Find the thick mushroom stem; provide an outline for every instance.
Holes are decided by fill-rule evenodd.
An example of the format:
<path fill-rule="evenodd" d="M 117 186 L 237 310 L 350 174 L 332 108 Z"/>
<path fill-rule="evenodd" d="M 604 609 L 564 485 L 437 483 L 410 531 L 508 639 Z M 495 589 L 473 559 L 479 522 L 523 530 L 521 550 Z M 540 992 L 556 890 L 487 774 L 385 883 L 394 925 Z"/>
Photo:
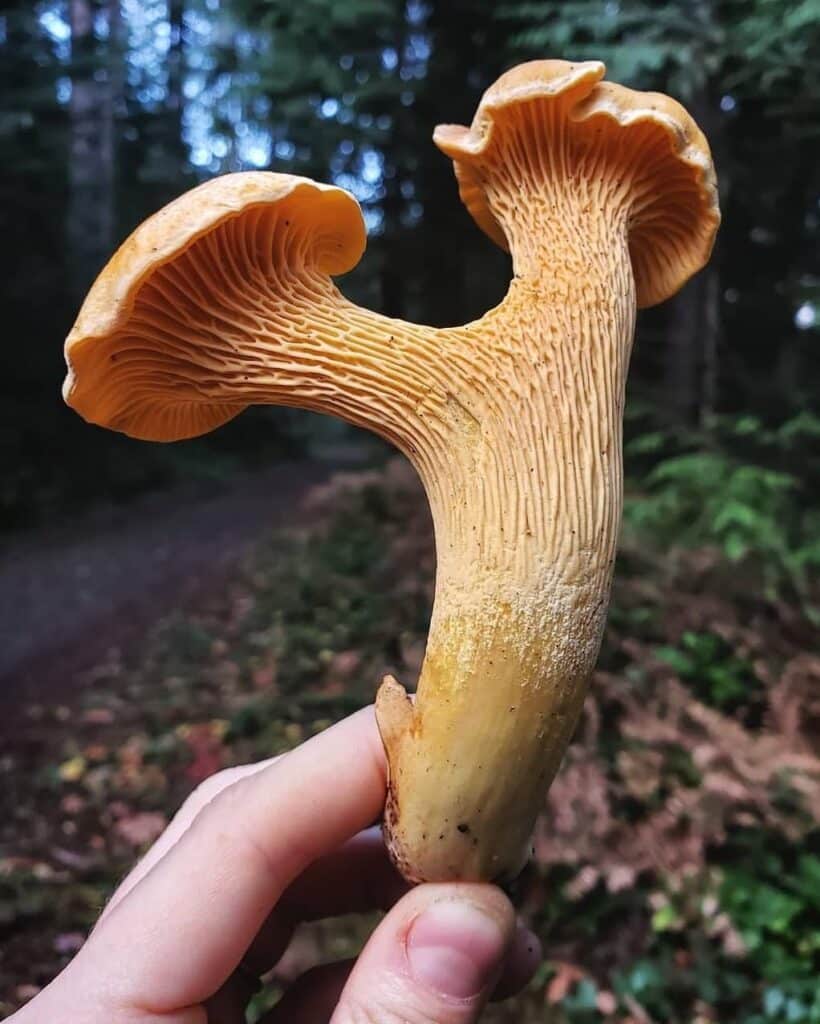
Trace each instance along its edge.
<path fill-rule="evenodd" d="M 416 880 L 513 878 L 525 861 L 534 820 L 576 723 L 598 651 L 606 611 L 621 508 L 621 422 L 625 381 L 634 327 L 635 291 L 627 244 L 627 204 L 617 190 L 589 201 L 597 183 L 569 188 L 553 178 L 529 195 L 513 180 L 519 201 L 508 205 L 500 185 L 494 195 L 514 258 L 516 277 L 503 304 L 472 327 L 453 330 L 461 342 L 446 349 L 460 354 L 446 401 L 450 431 L 441 471 L 432 479 L 423 473 L 434 516 L 439 563 L 434 613 L 415 704 L 411 705 L 394 679 L 384 681 L 376 709 L 390 764 L 390 793 L 385 829 L 392 854 L 403 873 Z"/>

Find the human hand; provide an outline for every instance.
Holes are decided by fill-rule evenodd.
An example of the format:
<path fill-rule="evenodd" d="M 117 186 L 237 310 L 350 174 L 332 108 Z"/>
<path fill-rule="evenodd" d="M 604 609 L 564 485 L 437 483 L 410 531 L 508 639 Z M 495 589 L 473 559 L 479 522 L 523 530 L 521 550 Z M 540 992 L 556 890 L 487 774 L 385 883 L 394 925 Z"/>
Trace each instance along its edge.
<path fill-rule="evenodd" d="M 499 889 L 490 885 L 460 883 L 408 886 L 391 866 L 377 829 L 368 828 L 382 812 L 386 791 L 386 764 L 372 709 L 365 709 L 272 762 L 226 770 L 205 781 L 188 799 L 170 826 L 118 889 L 81 951 L 56 980 L 10 1020 L 15 1024 L 231 1024 L 242 1021 L 259 976 L 272 969 L 283 954 L 298 922 L 381 908 L 388 911 L 356 961 L 315 967 L 296 981 L 263 1020 L 265 1024 L 467 1024 L 476 1020 L 488 997 L 510 995 L 528 981 L 541 956 L 535 936 L 516 924 L 513 908 Z"/>

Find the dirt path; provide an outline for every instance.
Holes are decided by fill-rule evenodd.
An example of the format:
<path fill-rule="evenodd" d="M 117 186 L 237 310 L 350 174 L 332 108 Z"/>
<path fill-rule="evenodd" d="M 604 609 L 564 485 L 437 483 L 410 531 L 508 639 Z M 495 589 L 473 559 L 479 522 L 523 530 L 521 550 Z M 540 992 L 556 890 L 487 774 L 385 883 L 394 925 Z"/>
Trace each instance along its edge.
<path fill-rule="evenodd" d="M 146 497 L 122 509 L 97 512 L 79 521 L 16 540 L 0 550 L 0 731 L 10 726 L 16 709 L 26 702 L 47 697 L 56 699 L 71 688 L 80 672 L 94 665 L 112 646 L 135 642 L 148 625 L 180 603 L 196 602 L 198 592 L 212 589 L 252 544 L 271 526 L 297 520 L 299 506 L 307 491 L 338 468 L 338 463 L 305 462 L 278 465 L 261 473 L 234 479 L 216 494 L 206 496 L 191 488 Z"/>

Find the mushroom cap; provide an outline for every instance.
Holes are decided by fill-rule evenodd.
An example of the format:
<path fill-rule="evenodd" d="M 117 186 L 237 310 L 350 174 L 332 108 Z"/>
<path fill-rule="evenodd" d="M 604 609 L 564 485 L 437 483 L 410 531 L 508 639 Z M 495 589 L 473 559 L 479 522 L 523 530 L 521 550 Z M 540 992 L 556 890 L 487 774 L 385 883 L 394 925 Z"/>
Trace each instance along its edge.
<path fill-rule="evenodd" d="M 267 172 L 241 172 L 217 177 L 181 195 L 136 228 L 105 266 L 91 287 L 64 345 L 68 370 L 63 387 L 64 400 L 88 421 L 147 440 L 170 441 L 204 434 L 239 414 L 246 406 L 237 403 L 175 402 L 173 394 L 153 394 L 150 401 L 139 399 L 139 412 L 124 422 L 122 413 L 135 382 L 130 374 L 108 372 L 117 355 L 117 342 L 127 336 L 144 289 L 160 269 L 197 250 L 194 244 L 220 227 L 266 208 L 281 206 L 298 229 L 290 235 L 295 251 L 288 257 L 326 275 L 344 274 L 358 263 L 366 244 L 366 231 L 359 203 L 345 190 L 297 176 Z M 248 258 L 247 251 L 237 255 L 237 259 Z"/>
<path fill-rule="evenodd" d="M 601 61 L 574 62 L 543 60 L 522 64 L 502 75 L 483 95 L 470 128 L 457 125 L 440 125 L 435 129 L 434 142 L 453 161 L 461 199 L 480 228 L 505 250 L 509 242 L 487 199 L 480 166 L 492 156 L 516 106 L 529 103 L 554 104 L 565 120 L 564 137 L 577 156 L 592 144 L 611 146 L 613 160 L 622 166 L 625 155 L 631 156 L 633 171 L 633 202 L 629 217 L 629 245 L 639 307 L 653 306 L 671 296 L 708 261 L 720 219 L 716 178 L 708 142 L 690 115 L 679 103 L 663 94 L 637 91 L 603 80 L 606 68 Z M 531 146 L 542 144 L 533 138 Z"/>

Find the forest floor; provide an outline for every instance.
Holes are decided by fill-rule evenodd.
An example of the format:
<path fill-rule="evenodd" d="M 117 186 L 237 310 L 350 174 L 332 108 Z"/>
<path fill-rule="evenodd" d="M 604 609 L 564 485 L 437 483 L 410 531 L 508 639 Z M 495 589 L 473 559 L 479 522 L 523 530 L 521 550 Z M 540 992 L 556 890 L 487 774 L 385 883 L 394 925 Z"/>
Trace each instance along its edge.
<path fill-rule="evenodd" d="M 656 553 L 624 536 L 602 654 L 579 726 L 537 825 L 533 867 L 521 889 L 521 913 L 542 937 L 548 960 L 524 995 L 486 1012 L 486 1024 L 820 1024 L 820 681 L 817 630 L 798 603 L 765 596 L 762 587 L 710 549 Z M 265 504 L 256 541 L 217 581 L 171 606 L 152 605 L 152 624 L 75 675 L 62 700 L 23 701 L 21 718 L 0 749 L 0 1017 L 30 999 L 75 953 L 116 883 L 161 831 L 192 787 L 216 770 L 282 752 L 371 700 L 385 670 L 411 685 L 421 665 L 433 588 L 435 557 L 428 505 L 407 465 L 396 460 L 383 469 L 340 474 L 319 486 L 274 530 Z M 293 977 L 313 963 L 355 955 L 371 921 L 345 919 L 309 927 L 296 940 L 255 1005 L 255 1020 Z M 294 510 L 303 484 L 294 476 L 292 491 L 273 478 L 278 503 Z M 241 517 L 226 510 L 229 528 Z"/>

